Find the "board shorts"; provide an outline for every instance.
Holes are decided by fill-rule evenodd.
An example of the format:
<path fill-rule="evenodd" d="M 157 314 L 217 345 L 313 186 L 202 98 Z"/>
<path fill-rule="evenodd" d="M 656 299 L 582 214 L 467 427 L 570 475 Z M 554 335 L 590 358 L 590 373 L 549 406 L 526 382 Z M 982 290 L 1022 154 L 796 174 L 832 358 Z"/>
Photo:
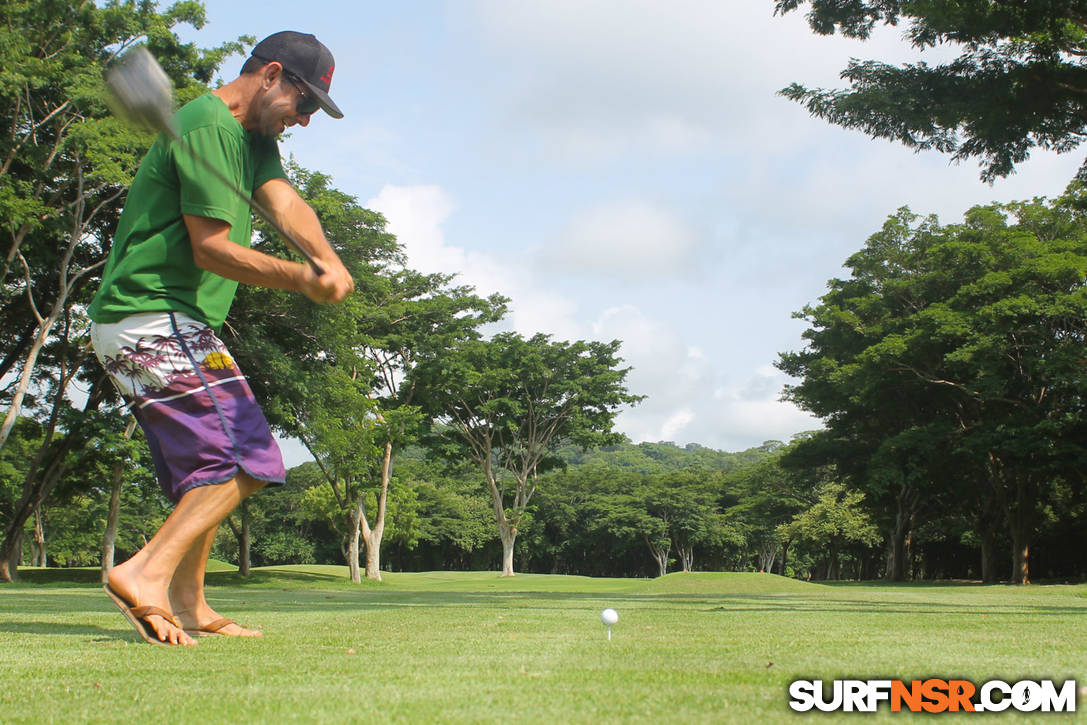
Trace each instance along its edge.
<path fill-rule="evenodd" d="M 241 471 L 258 480 L 278 484 L 286 481 L 282 455 L 265 418 L 244 376 L 210 326 L 177 312 L 156 312 L 130 316 L 117 323 L 91 324 L 91 340 L 97 357 L 118 388 L 144 432 L 149 445 L 159 484 L 168 498 L 176 504 L 185 492 L 199 486 L 226 483 Z"/>

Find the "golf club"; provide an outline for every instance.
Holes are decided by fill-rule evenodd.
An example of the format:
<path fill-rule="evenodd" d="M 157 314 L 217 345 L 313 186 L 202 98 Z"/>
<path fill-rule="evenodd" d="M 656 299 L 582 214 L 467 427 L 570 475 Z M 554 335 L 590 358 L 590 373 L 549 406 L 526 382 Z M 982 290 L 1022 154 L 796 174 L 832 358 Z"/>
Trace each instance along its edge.
<path fill-rule="evenodd" d="M 287 231 L 255 200 L 239 188 L 208 161 L 197 154 L 182 141 L 172 121 L 172 87 L 169 78 L 147 48 L 141 45 L 129 50 L 115 66 L 107 72 L 106 81 L 111 93 L 114 112 L 121 117 L 164 133 L 181 148 L 206 171 L 229 188 L 250 206 L 253 211 L 273 227 L 294 250 L 303 257 L 319 276 L 325 271 L 306 249 Z"/>

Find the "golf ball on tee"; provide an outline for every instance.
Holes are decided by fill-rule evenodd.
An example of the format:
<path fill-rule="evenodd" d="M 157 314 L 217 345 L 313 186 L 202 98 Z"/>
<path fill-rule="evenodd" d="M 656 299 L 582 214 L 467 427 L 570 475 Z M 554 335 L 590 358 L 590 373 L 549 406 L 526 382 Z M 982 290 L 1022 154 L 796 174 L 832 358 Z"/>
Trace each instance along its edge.
<path fill-rule="evenodd" d="M 619 617 L 618 613 L 613 608 L 608 608 L 603 610 L 600 616 L 602 623 L 608 626 L 614 625 L 618 621 Z"/>

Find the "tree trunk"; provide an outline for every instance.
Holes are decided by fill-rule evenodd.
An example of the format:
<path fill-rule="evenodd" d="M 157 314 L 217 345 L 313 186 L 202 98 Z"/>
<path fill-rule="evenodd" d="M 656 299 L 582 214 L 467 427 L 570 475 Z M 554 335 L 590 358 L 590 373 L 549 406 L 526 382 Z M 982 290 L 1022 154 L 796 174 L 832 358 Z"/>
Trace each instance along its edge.
<path fill-rule="evenodd" d="M 891 540 L 890 557 L 888 563 L 887 577 L 890 581 L 903 582 L 909 578 L 909 562 L 911 533 L 916 523 L 915 516 L 919 499 L 919 492 L 911 486 L 902 484 L 896 497 L 896 512 L 895 521 L 891 534 Z"/>
<path fill-rule="evenodd" d="M 670 551 L 670 541 L 668 546 L 661 546 L 655 545 L 648 535 L 642 535 L 658 567 L 658 576 L 663 576 L 667 574 L 667 568 Z"/>
<path fill-rule="evenodd" d="M 105 530 L 103 536 L 101 564 L 101 576 L 103 585 L 108 583 L 108 576 L 115 563 L 115 544 L 119 518 L 120 498 L 123 482 L 124 462 L 118 461 L 113 468 L 111 478 L 111 494 L 109 508 Z M 131 418 L 123 434 L 124 440 L 130 440 L 137 424 L 136 418 Z"/>
<path fill-rule="evenodd" d="M 362 513 L 361 502 L 357 502 L 348 512 L 348 542 L 347 561 L 350 580 L 354 583 L 361 583 L 360 558 L 360 525 Z"/>
<path fill-rule="evenodd" d="M 33 553 L 31 565 L 47 568 L 47 552 L 41 505 L 35 509 L 34 516 L 35 523 L 34 530 L 34 536 Z"/>
<path fill-rule="evenodd" d="M 13 582 L 18 580 L 18 567 L 22 562 L 22 532 L 21 530 L 15 534 L 9 551 L 4 559 L 0 559 L 0 574 L 3 574 L 3 580 Z"/>
<path fill-rule="evenodd" d="M 9 349 L 4 359 L 0 361 L 0 379 L 7 377 L 18 359 L 24 355 L 31 342 L 34 338 L 34 334 L 37 328 L 37 323 L 33 320 L 24 330 L 20 335 L 13 347 Z M 29 310 L 25 310 L 28 318 L 31 316 Z M 0 279 L 6 279 L 6 276 L 0 276 Z"/>
<path fill-rule="evenodd" d="M 837 541 L 832 539 L 828 555 L 826 579 L 831 580 L 836 580 L 840 579 L 839 544 Z"/>
<path fill-rule="evenodd" d="M 787 557 L 791 542 L 785 541 L 782 545 L 780 561 L 780 570 L 779 572 L 782 577 L 787 576 Z"/>
<path fill-rule="evenodd" d="M 229 515 L 225 520 L 236 540 L 238 548 L 238 574 L 243 577 L 249 576 L 251 568 L 250 551 L 251 552 L 248 508 L 247 499 L 243 499 L 238 509 L 239 513 L 239 522 L 235 523 L 233 514 Z"/>
<path fill-rule="evenodd" d="M 514 548 L 517 535 L 517 527 L 510 522 L 506 515 L 501 492 L 494 477 L 493 470 L 488 459 L 485 459 L 484 472 L 491 495 L 492 503 L 503 551 L 501 577 L 510 577 L 515 576 L 514 565 Z"/>
<path fill-rule="evenodd" d="M 240 506 L 240 527 L 238 539 L 239 555 L 239 565 L 238 574 L 243 577 L 249 576 L 251 571 L 250 521 L 248 503 L 248 499 L 242 499 Z"/>
<path fill-rule="evenodd" d="M 895 525 L 891 533 L 891 537 L 887 577 L 889 581 L 900 582 L 906 581 L 908 568 L 908 551 L 909 517 L 904 515 L 900 508 L 896 516 Z"/>
<path fill-rule="evenodd" d="M 996 535 L 990 530 L 979 532 L 980 539 L 981 559 L 981 576 L 983 583 L 990 584 L 998 582 L 997 568 L 996 541 Z"/>
<path fill-rule="evenodd" d="M 1033 482 L 1020 477 L 1014 483 L 1015 505 L 1009 512 L 1007 518 L 1011 535 L 1012 551 L 1012 568 L 1011 583 L 1025 585 L 1030 583 L 1029 566 L 1029 556 L 1031 541 L 1034 530 L 1036 498 L 1036 489 Z"/>
<path fill-rule="evenodd" d="M 102 543 L 101 570 L 101 579 L 103 584 L 108 584 L 108 576 L 115 563 L 115 546 L 118 524 L 120 504 L 120 496 L 123 483 L 122 476 L 123 464 L 117 463 L 114 467 L 110 501 L 108 515 Z"/>
<path fill-rule="evenodd" d="M 393 448 L 391 442 L 386 442 L 384 452 L 381 476 L 381 483 L 377 498 L 377 514 L 372 528 L 363 508 L 361 520 L 362 535 L 365 543 L 366 557 L 366 565 L 365 574 L 368 579 L 382 581 L 380 570 L 381 552 L 393 458 Z"/>
<path fill-rule="evenodd" d="M 1011 583 L 1025 585 L 1030 584 L 1029 566 L 1030 532 L 1024 528 L 1013 529 L 1012 536 L 1012 576 Z"/>
<path fill-rule="evenodd" d="M 517 534 L 516 529 L 507 525 L 500 526 L 500 537 L 502 544 L 503 553 L 502 564 L 502 577 L 508 577 L 515 576 L 514 567 L 514 547 Z"/>
<path fill-rule="evenodd" d="M 380 554 L 382 533 L 376 530 L 364 539 L 366 556 L 365 559 L 365 575 L 367 579 L 378 581 L 383 581 L 380 571 Z"/>
<path fill-rule="evenodd" d="M 23 369 L 15 389 L 10 406 L 2 424 L 0 424 L 0 449 L 3 448 L 21 411 L 24 398 L 31 384 L 32 376 L 38 356 L 48 339 L 50 331 L 63 310 L 63 299 L 58 298 L 48 317 L 43 320 L 40 326 L 24 362 Z"/>
<path fill-rule="evenodd" d="M 759 550 L 758 557 L 758 567 L 760 572 L 768 572 L 772 573 L 779 553 L 781 549 L 780 542 L 773 540 L 763 542 Z"/>
<path fill-rule="evenodd" d="M 381 543 L 383 538 L 384 522 L 383 507 L 379 504 L 379 515 L 378 520 L 373 527 L 370 526 L 366 514 L 364 500 L 360 498 L 360 523 L 361 537 L 365 551 L 365 575 L 367 579 L 382 581 L 380 570 L 381 555 Z"/>
<path fill-rule="evenodd" d="M 1029 584 L 1029 553 L 1031 541 L 1035 526 L 1038 491 L 1037 482 L 1021 466 L 1017 469 L 1007 467 L 998 454 L 990 452 L 990 477 L 995 492 L 1003 510 L 1004 520 L 1011 538 L 1012 552 L 1012 568 L 1010 580 L 1012 584 Z"/>
<path fill-rule="evenodd" d="M 667 570 L 669 551 L 659 550 L 653 553 L 658 567 L 658 576 L 664 577 L 667 573 Z"/>
<path fill-rule="evenodd" d="M 59 399 L 55 404 L 47 429 L 46 436 L 38 450 L 24 480 L 23 494 L 4 530 L 4 540 L 0 547 L 0 581 L 14 581 L 17 576 L 16 568 L 21 559 L 21 554 L 18 550 L 23 528 L 29 517 L 48 495 L 66 469 L 64 460 L 81 438 L 75 431 L 69 431 L 52 451 L 49 450 L 61 403 Z M 96 409 L 105 397 L 109 379 L 103 374 L 91 388 L 84 409 L 85 413 Z M 46 458 L 47 451 L 50 457 L 40 477 L 38 472 Z"/>
<path fill-rule="evenodd" d="M 693 569 L 693 546 L 686 547 L 678 547 L 678 549 L 682 572 L 687 573 L 691 572 Z"/>

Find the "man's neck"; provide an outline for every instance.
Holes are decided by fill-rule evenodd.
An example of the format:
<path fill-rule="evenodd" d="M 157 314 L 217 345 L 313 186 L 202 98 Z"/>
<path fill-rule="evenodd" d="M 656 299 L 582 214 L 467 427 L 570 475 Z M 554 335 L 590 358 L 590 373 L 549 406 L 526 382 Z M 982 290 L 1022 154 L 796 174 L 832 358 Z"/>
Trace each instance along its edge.
<path fill-rule="evenodd" d="M 249 131 L 257 129 L 256 111 L 255 104 L 260 88 L 259 75 L 253 74 L 240 76 L 226 85 L 212 91 L 212 94 L 221 99 L 245 130 Z"/>

